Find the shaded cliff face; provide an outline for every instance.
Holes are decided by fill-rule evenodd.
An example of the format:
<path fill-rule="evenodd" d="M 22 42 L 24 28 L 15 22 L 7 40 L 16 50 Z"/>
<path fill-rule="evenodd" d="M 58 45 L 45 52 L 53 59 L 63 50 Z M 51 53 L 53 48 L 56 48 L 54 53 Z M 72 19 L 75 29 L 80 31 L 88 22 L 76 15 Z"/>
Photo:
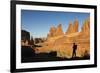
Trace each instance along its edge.
<path fill-rule="evenodd" d="M 21 30 L 21 45 L 24 46 L 28 46 L 29 45 L 30 37 L 30 33 L 29 32 L 25 30 Z"/>
<path fill-rule="evenodd" d="M 77 48 L 76 55 L 77 57 L 81 57 L 84 56 L 84 55 L 86 51 L 89 55 L 90 51 L 90 22 L 89 20 L 85 20 L 83 23 L 83 25 L 80 31 L 78 31 L 79 23 L 78 25 L 78 20 L 75 20 L 73 24 L 70 22 L 66 32 L 65 31 L 65 35 L 62 30 L 61 24 L 59 25 L 58 26 L 56 29 L 54 28 L 53 27 L 51 32 L 51 27 L 49 33 L 48 40 L 43 43 L 41 48 L 36 48 L 38 49 L 37 53 L 46 52 L 56 51 L 57 52 L 57 56 L 59 57 L 70 58 L 72 57 L 73 45 L 73 43 L 76 43 L 77 44 Z"/>
<path fill-rule="evenodd" d="M 21 30 L 21 39 L 24 40 L 30 40 L 30 33 L 29 32 L 25 30 Z"/>

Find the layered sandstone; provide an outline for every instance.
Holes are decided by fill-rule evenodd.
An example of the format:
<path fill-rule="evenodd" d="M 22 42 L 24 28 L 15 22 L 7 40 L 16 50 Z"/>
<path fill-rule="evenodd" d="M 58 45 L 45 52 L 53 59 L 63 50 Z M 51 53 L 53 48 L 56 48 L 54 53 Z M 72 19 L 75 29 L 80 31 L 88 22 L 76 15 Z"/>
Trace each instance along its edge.
<path fill-rule="evenodd" d="M 54 37 L 56 32 L 56 28 L 52 26 L 49 31 L 48 36 L 47 34 L 48 39 L 50 37 Z"/>
<path fill-rule="evenodd" d="M 62 29 L 62 25 L 60 23 L 57 27 L 55 35 L 58 36 L 63 35 L 64 34 Z"/>
<path fill-rule="evenodd" d="M 57 56 L 59 57 L 70 58 L 72 57 L 72 53 L 73 49 L 72 46 L 73 48 L 73 43 L 76 43 L 77 45 L 78 46 L 76 55 L 79 57 L 81 57 L 86 53 L 84 52 L 88 52 L 89 55 L 90 49 L 90 20 L 88 19 L 84 21 L 82 27 L 80 31 L 78 31 L 78 29 L 79 25 L 78 20 L 75 19 L 74 23 L 72 25 L 72 22 L 70 22 L 66 32 L 64 33 L 66 34 L 63 33 L 61 23 L 60 26 L 59 24 L 57 28 L 51 27 L 48 35 L 48 40 L 44 42 L 41 48 L 36 48 L 38 49 L 37 53 L 46 52 L 56 51 L 57 52 Z"/>
<path fill-rule="evenodd" d="M 78 32 L 78 20 L 76 18 L 73 25 L 72 22 L 69 22 L 69 25 L 67 31 L 64 33 L 68 35 L 69 34 L 73 33 Z"/>

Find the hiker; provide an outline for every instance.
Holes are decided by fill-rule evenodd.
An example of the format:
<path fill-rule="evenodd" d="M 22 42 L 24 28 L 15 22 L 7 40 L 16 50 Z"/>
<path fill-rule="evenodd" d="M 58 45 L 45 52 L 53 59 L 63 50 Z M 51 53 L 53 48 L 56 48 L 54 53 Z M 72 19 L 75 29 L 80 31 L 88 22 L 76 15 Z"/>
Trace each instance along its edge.
<path fill-rule="evenodd" d="M 77 46 L 74 42 L 73 44 L 73 49 L 72 58 L 77 56 L 76 55 Z"/>

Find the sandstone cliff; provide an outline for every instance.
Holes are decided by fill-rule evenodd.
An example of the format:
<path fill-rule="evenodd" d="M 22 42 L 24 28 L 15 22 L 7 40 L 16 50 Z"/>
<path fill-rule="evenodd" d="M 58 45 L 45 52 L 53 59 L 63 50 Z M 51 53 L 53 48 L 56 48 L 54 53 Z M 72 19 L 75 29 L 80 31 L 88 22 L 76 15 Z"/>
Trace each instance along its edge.
<path fill-rule="evenodd" d="M 75 19 L 74 24 L 71 23 L 73 22 L 70 22 L 67 30 L 64 35 L 64 33 L 63 33 L 61 24 L 59 24 L 57 28 L 53 27 L 51 27 L 49 32 L 48 37 L 52 37 L 51 38 L 47 38 L 49 39 L 43 43 L 42 48 L 36 48 L 38 49 L 38 53 L 43 52 L 47 52 L 56 51 L 57 53 L 57 55 L 58 57 L 71 58 L 73 49 L 72 46 L 73 48 L 73 43 L 76 43 L 78 47 L 77 50 L 77 54 L 75 54 L 79 57 L 82 57 L 86 51 L 87 51 L 89 55 L 90 49 L 90 20 L 88 19 L 84 21 L 82 27 L 80 31 L 78 31 L 78 29 L 79 25 L 78 20 Z"/>

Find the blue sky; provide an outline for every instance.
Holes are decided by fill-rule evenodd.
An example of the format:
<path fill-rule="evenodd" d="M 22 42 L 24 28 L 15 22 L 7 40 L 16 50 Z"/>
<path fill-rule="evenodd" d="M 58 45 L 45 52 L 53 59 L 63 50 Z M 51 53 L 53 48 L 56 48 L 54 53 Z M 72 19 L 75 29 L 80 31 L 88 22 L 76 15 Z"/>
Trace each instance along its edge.
<path fill-rule="evenodd" d="M 21 10 L 21 29 L 26 30 L 30 32 L 31 36 L 36 37 L 46 37 L 48 32 L 49 32 L 50 27 L 53 26 L 57 27 L 58 24 L 62 24 L 62 28 L 64 33 L 66 31 L 68 27 L 68 23 L 71 21 L 73 23 L 76 17 L 78 19 L 79 23 L 79 31 L 83 23 L 83 21 L 89 17 L 90 17 L 90 14 L 89 13 L 85 13 L 73 12 L 63 12 L 49 11 L 43 11 L 29 10 Z"/>

